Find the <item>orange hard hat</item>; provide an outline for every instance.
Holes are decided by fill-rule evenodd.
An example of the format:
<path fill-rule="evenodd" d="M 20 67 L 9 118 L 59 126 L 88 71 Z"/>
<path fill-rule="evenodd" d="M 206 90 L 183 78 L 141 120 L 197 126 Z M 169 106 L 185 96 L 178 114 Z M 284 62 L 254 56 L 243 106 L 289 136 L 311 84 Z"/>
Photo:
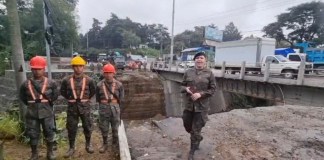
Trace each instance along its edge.
<path fill-rule="evenodd" d="M 115 67 L 114 66 L 110 64 L 105 64 L 107 65 L 104 65 L 103 69 L 102 69 L 104 73 L 115 73 Z"/>
<path fill-rule="evenodd" d="M 46 59 L 40 56 L 37 56 L 33 57 L 30 61 L 30 67 L 33 69 L 44 69 L 46 66 Z"/>

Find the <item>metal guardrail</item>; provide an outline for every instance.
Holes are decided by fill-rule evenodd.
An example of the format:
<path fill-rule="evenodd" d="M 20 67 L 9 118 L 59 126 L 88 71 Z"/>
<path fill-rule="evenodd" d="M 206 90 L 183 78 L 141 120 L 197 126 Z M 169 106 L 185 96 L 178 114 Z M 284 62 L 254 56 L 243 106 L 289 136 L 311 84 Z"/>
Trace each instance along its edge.
<path fill-rule="evenodd" d="M 212 69 L 216 72 L 215 76 L 218 77 L 231 77 L 237 79 L 245 79 L 246 76 L 252 76 L 261 77 L 263 82 L 270 82 L 270 79 L 270 78 L 281 79 L 285 81 L 289 80 L 289 79 L 283 77 L 284 73 L 280 74 L 272 74 L 270 71 L 270 63 L 267 63 L 264 71 L 263 74 L 259 71 L 260 72 L 249 71 L 246 69 L 253 65 L 252 64 L 248 64 L 244 62 L 241 63 L 241 65 L 238 65 L 236 70 L 228 70 L 228 67 L 226 66 L 226 62 L 223 62 L 221 68 L 219 69 Z M 288 84 L 292 84 L 303 85 L 305 81 L 305 78 L 319 78 L 324 77 L 324 69 L 315 69 L 306 67 L 306 65 L 304 61 L 303 60 L 300 64 L 298 71 L 297 71 L 291 73 L 293 78 L 291 79 L 290 80 L 295 82 L 291 82 Z M 169 67 L 167 63 L 163 63 L 153 62 L 153 64 L 152 68 L 158 70 L 170 71 L 175 72 L 183 73 L 190 67 L 183 67 L 179 66 L 179 62 L 176 62 L 173 66 Z M 229 75 L 236 75 L 235 77 Z M 272 80 L 271 80 L 272 83 L 274 81 Z"/>

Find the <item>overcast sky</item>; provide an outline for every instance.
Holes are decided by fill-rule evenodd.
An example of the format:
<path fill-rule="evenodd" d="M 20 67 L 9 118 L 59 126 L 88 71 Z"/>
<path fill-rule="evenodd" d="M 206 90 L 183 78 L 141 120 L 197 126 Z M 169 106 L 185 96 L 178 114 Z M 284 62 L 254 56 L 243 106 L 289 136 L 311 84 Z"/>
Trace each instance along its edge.
<path fill-rule="evenodd" d="M 232 21 L 245 36 L 253 34 L 258 35 L 263 35 L 260 31 L 264 26 L 276 20 L 276 15 L 284 12 L 287 8 L 306 2 L 310 2 L 313 0 L 175 0 L 175 20 L 174 33 L 177 34 L 187 30 L 193 30 L 195 26 L 200 26 L 212 24 L 212 23 L 219 27 L 219 29 L 224 29 L 225 25 Z M 111 13 L 115 13 L 120 18 L 124 18 L 129 17 L 132 21 L 144 24 L 160 23 L 168 27 L 170 34 L 171 32 L 172 20 L 172 6 L 173 0 L 79 0 L 78 10 L 80 29 L 80 33 L 86 33 L 91 27 L 94 17 L 105 24 L 110 17 Z"/>

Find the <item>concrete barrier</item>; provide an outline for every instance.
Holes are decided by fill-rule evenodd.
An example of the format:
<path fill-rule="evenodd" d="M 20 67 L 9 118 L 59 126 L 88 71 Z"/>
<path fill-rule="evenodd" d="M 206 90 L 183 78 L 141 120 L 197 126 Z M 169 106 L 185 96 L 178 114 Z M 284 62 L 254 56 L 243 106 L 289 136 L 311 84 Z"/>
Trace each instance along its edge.
<path fill-rule="evenodd" d="M 118 133 L 119 145 L 120 156 L 120 160 L 131 160 L 131 158 L 128 144 L 127 139 L 127 138 L 123 122 L 121 119 L 121 123 L 118 129 Z"/>

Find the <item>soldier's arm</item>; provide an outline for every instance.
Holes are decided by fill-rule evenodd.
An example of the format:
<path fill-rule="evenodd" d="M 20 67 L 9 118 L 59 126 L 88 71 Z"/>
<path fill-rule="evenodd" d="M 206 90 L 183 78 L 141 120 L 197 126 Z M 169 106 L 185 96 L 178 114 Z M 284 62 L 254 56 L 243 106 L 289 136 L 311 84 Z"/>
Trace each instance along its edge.
<path fill-rule="evenodd" d="M 26 94 L 26 87 L 24 82 L 20 87 L 19 95 L 19 99 L 26 105 L 28 105 L 27 101 L 28 101 Z"/>
<path fill-rule="evenodd" d="M 187 93 L 186 89 L 187 85 L 187 72 L 185 72 L 183 76 L 183 79 L 181 84 L 180 91 L 182 93 Z"/>
<path fill-rule="evenodd" d="M 60 91 L 61 94 L 64 98 L 69 99 L 67 92 L 67 84 L 68 84 L 66 79 L 63 79 L 61 86 Z"/>
<path fill-rule="evenodd" d="M 96 91 L 96 87 L 95 83 L 93 79 L 90 79 L 89 82 L 89 93 L 90 93 L 89 97 L 90 99 L 95 95 Z"/>
<path fill-rule="evenodd" d="M 59 91 L 57 85 L 58 84 L 54 81 L 52 81 L 51 87 L 52 91 L 51 100 L 52 101 L 58 100 L 57 99 L 59 95 Z"/>
<path fill-rule="evenodd" d="M 124 88 L 122 84 L 120 82 L 119 93 L 119 99 L 122 100 L 124 99 Z"/>
<path fill-rule="evenodd" d="M 208 87 L 209 88 L 205 91 L 200 92 L 202 98 L 203 97 L 207 97 L 211 96 L 215 93 L 216 89 L 216 82 L 214 74 L 211 72 L 210 73 L 209 82 Z"/>
<path fill-rule="evenodd" d="M 100 102 L 100 88 L 98 84 L 96 87 L 96 102 Z"/>

